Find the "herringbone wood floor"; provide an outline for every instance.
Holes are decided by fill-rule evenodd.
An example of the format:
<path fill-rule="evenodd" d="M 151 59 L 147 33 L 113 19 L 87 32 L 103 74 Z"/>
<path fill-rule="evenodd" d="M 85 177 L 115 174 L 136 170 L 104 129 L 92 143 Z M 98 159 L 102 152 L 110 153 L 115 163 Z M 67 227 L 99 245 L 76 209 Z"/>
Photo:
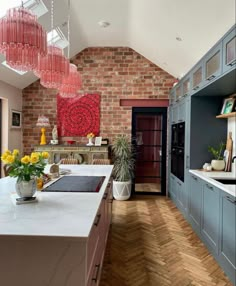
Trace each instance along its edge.
<path fill-rule="evenodd" d="M 113 208 L 113 221 L 109 237 L 102 274 L 100 286 L 197 286 L 232 286 L 232 285 L 214 259 L 175 206 L 169 199 L 162 197 L 150 197 L 146 198 L 138 196 L 128 201 L 114 201 Z"/>

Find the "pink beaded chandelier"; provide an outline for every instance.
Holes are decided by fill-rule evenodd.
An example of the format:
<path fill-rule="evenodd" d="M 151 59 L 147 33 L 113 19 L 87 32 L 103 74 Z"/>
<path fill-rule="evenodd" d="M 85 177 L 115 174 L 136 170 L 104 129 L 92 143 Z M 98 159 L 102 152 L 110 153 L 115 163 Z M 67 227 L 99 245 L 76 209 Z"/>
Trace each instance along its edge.
<path fill-rule="evenodd" d="M 70 64 L 70 66 L 69 75 L 66 77 L 64 77 L 61 85 L 59 89 L 60 96 L 65 97 L 73 97 L 77 96 L 77 93 L 79 89 L 80 89 L 82 84 L 81 79 L 81 77 L 78 71 L 77 72 L 77 68 L 74 64 Z M 68 44 L 69 42 L 68 49 L 68 58 L 69 60 L 70 48 L 70 0 L 68 0 L 68 23 L 67 21 L 68 27 Z"/>
<path fill-rule="evenodd" d="M 60 96 L 65 97 L 75 97 L 77 94 L 78 89 L 80 89 L 81 85 L 81 77 L 77 70 L 77 68 L 74 64 L 70 64 L 70 68 L 69 75 L 66 77 L 64 77 L 61 85 L 59 89 Z"/>
<path fill-rule="evenodd" d="M 48 46 L 48 52 L 46 56 L 39 56 L 38 66 L 37 67 L 34 71 L 35 75 L 39 77 L 40 77 L 40 84 L 47 88 L 53 88 L 58 89 L 60 86 L 62 82 L 63 77 L 66 77 L 69 73 L 69 60 L 64 56 L 63 51 L 62 49 L 52 44 Z M 52 32 L 54 27 L 53 22 L 53 4 L 54 4 L 53 0 L 51 0 L 51 26 Z"/>
<path fill-rule="evenodd" d="M 23 7 L 23 1 L 22 3 L 22 7 L 16 8 L 11 8 L 7 10 L 6 16 L 0 19 L 0 53 L 3 53 L 6 57 L 6 63 L 13 68 L 22 71 L 26 71 L 33 70 L 37 65 L 38 59 L 38 55 L 45 55 L 47 51 L 47 45 L 46 32 L 43 28 L 37 21 L 37 17 L 28 10 Z"/>
<path fill-rule="evenodd" d="M 63 77 L 67 76 L 69 73 L 69 62 L 67 58 L 63 55 L 63 53 L 62 49 L 53 45 L 49 45 L 48 48 L 48 52 L 46 56 L 40 56 L 39 59 L 38 65 L 34 72 L 36 76 L 40 77 L 40 84 L 47 88 L 53 88 L 58 89 L 61 85 Z"/>

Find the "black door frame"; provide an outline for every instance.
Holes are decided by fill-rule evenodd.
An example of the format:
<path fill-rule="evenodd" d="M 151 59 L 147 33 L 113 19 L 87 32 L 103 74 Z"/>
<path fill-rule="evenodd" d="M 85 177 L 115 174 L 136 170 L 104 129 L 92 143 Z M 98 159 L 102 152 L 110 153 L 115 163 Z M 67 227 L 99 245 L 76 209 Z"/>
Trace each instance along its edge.
<path fill-rule="evenodd" d="M 133 143 L 135 146 L 135 143 L 136 120 L 135 119 L 137 114 L 157 115 L 160 114 L 163 116 L 162 127 L 162 151 L 161 172 L 161 192 L 135 192 L 135 178 L 133 179 L 132 186 L 132 194 L 151 195 L 166 195 L 166 181 L 167 155 L 167 145 L 166 147 L 167 141 L 167 107 L 133 107 L 132 110 L 132 133 Z"/>

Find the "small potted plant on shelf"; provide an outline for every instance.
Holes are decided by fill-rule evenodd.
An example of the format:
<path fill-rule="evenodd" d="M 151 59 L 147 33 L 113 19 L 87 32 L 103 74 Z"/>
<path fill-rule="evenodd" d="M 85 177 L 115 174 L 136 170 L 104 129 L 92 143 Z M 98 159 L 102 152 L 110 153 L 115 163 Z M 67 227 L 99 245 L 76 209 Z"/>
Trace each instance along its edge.
<path fill-rule="evenodd" d="M 220 171 L 224 170 L 225 166 L 225 164 L 223 152 L 225 148 L 226 145 L 222 142 L 215 148 L 211 146 L 208 147 L 208 151 L 212 154 L 214 159 L 211 161 L 211 165 L 214 170 L 216 170 Z"/>
<path fill-rule="evenodd" d="M 129 141 L 127 136 L 123 135 L 118 135 L 115 139 L 112 145 L 112 151 L 114 159 L 113 178 L 114 176 L 113 185 L 113 195 L 116 200 L 126 200 L 130 198 L 131 192 L 132 179 L 134 174 L 135 161 L 134 158 L 134 150 L 132 145 Z"/>

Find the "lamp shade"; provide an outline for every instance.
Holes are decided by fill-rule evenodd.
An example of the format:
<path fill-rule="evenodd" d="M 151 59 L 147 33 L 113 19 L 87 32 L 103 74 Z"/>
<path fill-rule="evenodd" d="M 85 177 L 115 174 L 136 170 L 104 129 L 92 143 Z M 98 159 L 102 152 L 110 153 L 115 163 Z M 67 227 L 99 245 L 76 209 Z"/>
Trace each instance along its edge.
<path fill-rule="evenodd" d="M 38 65 L 34 72 L 36 76 L 40 77 L 40 84 L 47 88 L 53 88 L 58 89 L 60 86 L 62 82 L 63 77 L 68 75 L 69 73 L 69 61 L 63 54 L 63 50 L 58 47 L 51 45 L 49 46 L 48 47 L 48 52 L 46 56 L 40 56 L 39 58 Z"/>
<path fill-rule="evenodd" d="M 41 127 L 50 127 L 49 118 L 46 117 L 42 115 L 41 114 L 38 118 L 36 125 L 36 126 Z"/>
<path fill-rule="evenodd" d="M 47 39 L 46 32 L 43 28 L 37 21 L 37 17 L 28 10 L 22 7 L 18 8 L 12 8 L 7 10 L 6 16 L 0 19 L 0 53 L 3 53 L 6 57 L 6 63 L 11 67 L 17 70 L 23 71 L 27 71 L 35 69 L 37 65 L 38 61 L 38 55 L 45 55 L 47 52 Z"/>
<path fill-rule="evenodd" d="M 63 78 L 62 83 L 59 89 L 60 96 L 65 97 L 74 97 L 77 95 L 77 91 L 81 88 L 81 77 L 78 71 L 77 72 L 77 68 L 74 64 L 70 64 L 70 68 L 69 75 Z"/>

